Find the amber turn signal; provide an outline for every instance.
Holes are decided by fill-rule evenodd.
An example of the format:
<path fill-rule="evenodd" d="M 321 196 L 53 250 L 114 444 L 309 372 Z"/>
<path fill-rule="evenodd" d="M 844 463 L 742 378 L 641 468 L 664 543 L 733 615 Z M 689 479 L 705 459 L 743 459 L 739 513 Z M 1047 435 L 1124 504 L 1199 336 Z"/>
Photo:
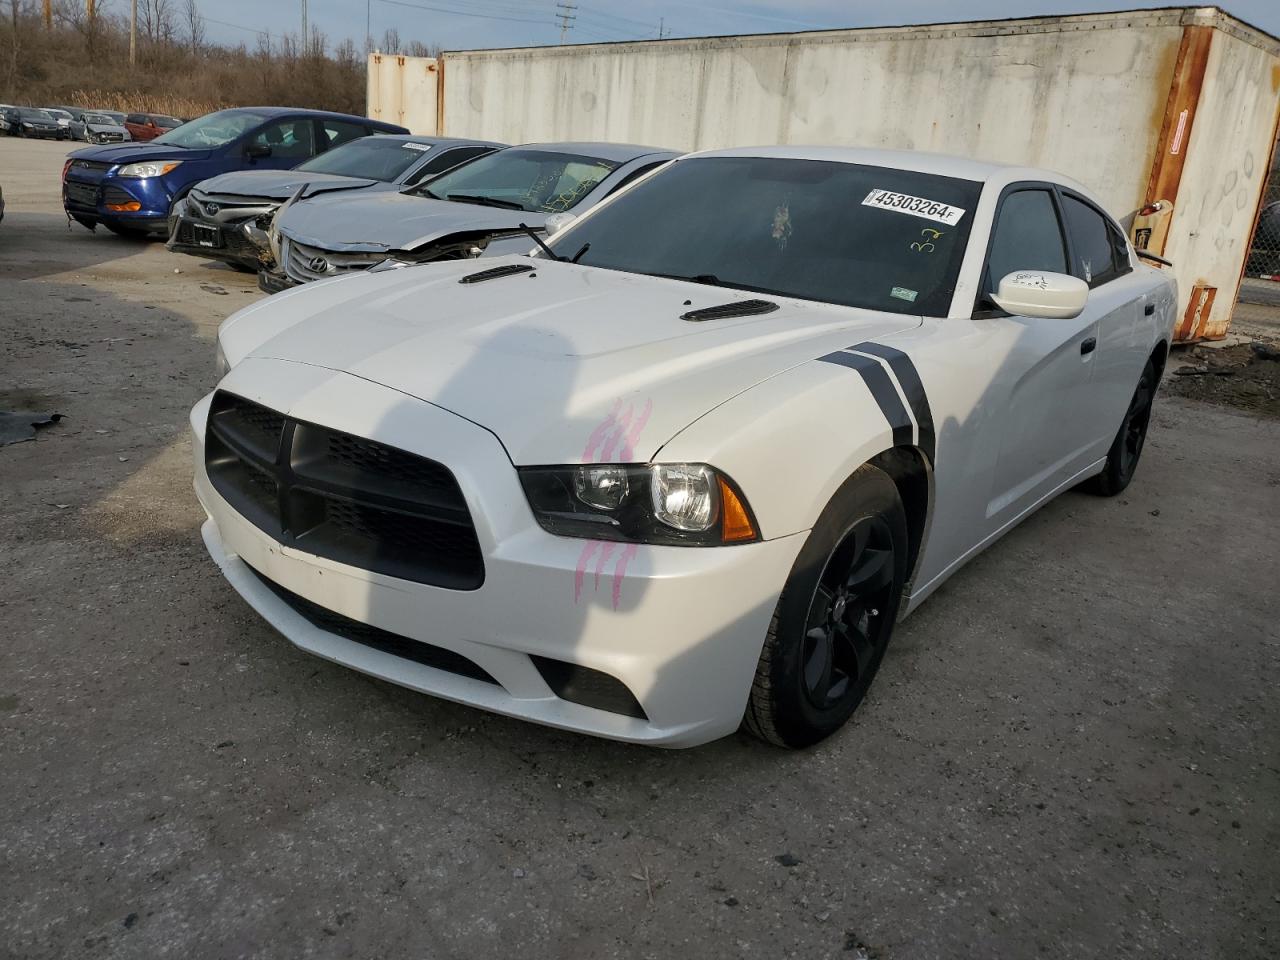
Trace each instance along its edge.
<path fill-rule="evenodd" d="M 135 212 L 141 210 L 141 204 L 137 201 L 131 201 L 121 204 L 104 204 L 108 210 L 119 212 Z"/>
<path fill-rule="evenodd" d="M 726 543 L 730 543 L 756 539 L 757 535 L 749 514 L 737 494 L 724 478 L 720 476 L 719 481 L 722 509 L 722 540 Z"/>

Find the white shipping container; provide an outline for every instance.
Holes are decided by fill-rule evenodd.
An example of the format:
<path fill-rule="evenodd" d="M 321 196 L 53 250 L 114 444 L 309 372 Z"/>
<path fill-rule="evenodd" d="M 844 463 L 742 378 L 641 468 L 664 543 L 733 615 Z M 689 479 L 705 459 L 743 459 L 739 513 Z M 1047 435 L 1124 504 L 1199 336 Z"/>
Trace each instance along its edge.
<path fill-rule="evenodd" d="M 1142 206 L 1163 199 L 1173 210 L 1151 236 L 1150 248 L 1173 259 L 1182 297 L 1181 341 L 1226 335 L 1280 117 L 1280 41 L 1214 8 L 1178 8 L 1147 11 L 938 25 L 444 53 L 440 59 L 370 58 L 369 116 L 405 123 L 415 130 L 506 141 L 607 140 L 653 144 L 687 150 L 776 143 L 841 144 L 935 151 L 1059 170 L 1089 185 L 1127 227 Z M 402 74 L 433 77 L 429 93 L 409 94 Z"/>

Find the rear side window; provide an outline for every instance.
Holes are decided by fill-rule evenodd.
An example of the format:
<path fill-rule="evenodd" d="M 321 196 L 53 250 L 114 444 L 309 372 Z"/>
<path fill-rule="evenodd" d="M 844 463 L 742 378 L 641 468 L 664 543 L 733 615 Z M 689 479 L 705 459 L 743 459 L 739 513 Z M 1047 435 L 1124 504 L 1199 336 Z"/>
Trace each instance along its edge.
<path fill-rule="evenodd" d="M 347 121 L 328 119 L 322 119 L 320 123 L 322 134 L 321 150 L 325 150 L 368 135 L 370 131 L 363 125 Z"/>
<path fill-rule="evenodd" d="M 146 116 L 139 114 L 129 114 L 126 118 L 126 122 L 143 125 L 146 123 Z"/>
<path fill-rule="evenodd" d="M 443 151 L 436 154 L 419 170 L 415 171 L 405 182 L 410 185 L 417 184 L 424 179 L 454 168 L 470 160 L 494 151 L 489 147 L 462 147 Z"/>
<path fill-rule="evenodd" d="M 1124 247 L 1123 241 L 1117 239 L 1116 232 L 1103 215 L 1089 204 L 1069 194 L 1063 194 L 1063 204 L 1067 228 L 1071 236 L 1074 256 L 1071 273 L 1087 282 L 1092 289 L 1113 279 L 1128 269 L 1127 256 L 1119 256 Z"/>
<path fill-rule="evenodd" d="M 1048 190 L 1028 189 L 1009 194 L 1003 200 L 995 227 L 989 255 L 986 288 L 987 292 L 994 292 L 1003 277 L 1012 272 L 1023 270 L 1039 270 L 1061 273 L 1067 273 L 1066 249 L 1052 194 Z"/>

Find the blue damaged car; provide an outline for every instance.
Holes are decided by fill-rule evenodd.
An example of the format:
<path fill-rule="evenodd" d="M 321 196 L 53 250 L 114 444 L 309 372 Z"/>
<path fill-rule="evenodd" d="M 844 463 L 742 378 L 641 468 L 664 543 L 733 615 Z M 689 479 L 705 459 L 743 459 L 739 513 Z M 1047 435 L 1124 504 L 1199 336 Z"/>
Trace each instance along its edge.
<path fill-rule="evenodd" d="M 63 167 L 63 204 L 68 217 L 93 230 L 99 224 L 120 235 L 167 237 L 173 208 L 197 182 L 227 172 L 256 169 L 287 169 L 336 146 L 373 133 L 408 134 L 404 127 L 351 115 L 284 107 L 247 107 L 219 111 L 198 118 L 145 143 L 128 143 L 87 148 L 71 153 Z"/>

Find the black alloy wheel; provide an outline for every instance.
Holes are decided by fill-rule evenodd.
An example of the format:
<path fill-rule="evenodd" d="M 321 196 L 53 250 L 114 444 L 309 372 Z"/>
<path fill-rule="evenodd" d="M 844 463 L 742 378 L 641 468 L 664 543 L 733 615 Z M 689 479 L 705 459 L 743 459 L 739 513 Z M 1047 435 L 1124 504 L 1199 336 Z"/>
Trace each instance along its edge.
<path fill-rule="evenodd" d="M 816 520 L 790 571 L 768 627 L 743 716 L 743 728 L 755 736 L 782 747 L 801 748 L 813 745 L 841 728 L 862 702 L 880 666 L 894 629 L 908 571 L 909 549 L 906 512 L 897 487 L 889 474 L 867 463 L 847 479 Z"/>
<path fill-rule="evenodd" d="M 851 701 L 855 704 L 865 694 L 888 639 L 889 629 L 885 614 L 891 607 L 891 593 L 894 587 L 894 544 L 888 526 L 881 517 L 864 517 L 850 530 L 829 559 L 814 591 L 805 628 L 802 657 L 803 693 L 816 711 L 845 713 Z"/>
<path fill-rule="evenodd" d="M 1119 429 L 1108 452 L 1103 471 L 1082 484 L 1081 489 L 1099 496 L 1114 496 L 1123 491 L 1130 483 L 1136 471 L 1144 446 L 1159 378 L 1153 360 L 1147 359 Z"/>

